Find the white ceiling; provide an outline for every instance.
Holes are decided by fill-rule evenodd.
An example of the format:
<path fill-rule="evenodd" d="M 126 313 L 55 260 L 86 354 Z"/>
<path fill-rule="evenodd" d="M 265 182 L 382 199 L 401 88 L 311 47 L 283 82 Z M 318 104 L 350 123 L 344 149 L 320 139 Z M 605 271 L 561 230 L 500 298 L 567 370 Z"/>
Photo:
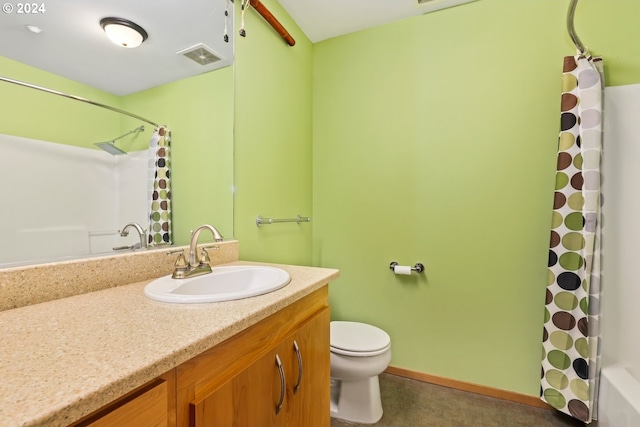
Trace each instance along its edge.
<path fill-rule="evenodd" d="M 36 3 L 44 4 L 45 12 L 35 14 L 18 13 L 16 8 L 10 13 L 0 13 L 0 55 L 19 61 L 118 95 L 128 94 L 231 64 L 233 57 L 233 30 L 228 44 L 223 41 L 225 0 L 191 0 L 185 1 L 165 0 L 53 0 Z M 148 34 L 148 38 L 139 48 L 129 49 L 116 46 L 107 39 L 99 23 L 102 18 L 110 16 L 124 18 L 134 22 L 144 28 Z M 200 43 L 204 43 L 224 60 L 206 66 L 200 65 L 176 52 Z M 42 29 L 41 33 L 35 34 L 27 30 L 26 25 L 34 25 Z M 16 2 L 5 3 L 17 6 Z"/>
<path fill-rule="evenodd" d="M 323 40 L 383 24 L 401 19 L 471 2 L 476 0 L 426 0 L 419 5 L 417 0 L 277 0 L 300 27 L 308 38 L 315 43 Z"/>
<path fill-rule="evenodd" d="M 18 13 L 13 2 L 6 3 L 14 6 L 12 13 L 0 12 L 0 55 L 72 79 L 117 95 L 125 95 L 229 65 L 233 62 L 233 41 L 235 33 L 231 28 L 233 17 L 229 19 L 229 43 L 223 41 L 227 0 L 54 0 L 36 3 L 44 5 L 45 10 L 38 13 Z M 427 0 L 419 6 L 416 0 L 278 0 L 312 42 L 316 42 L 400 19 L 476 0 Z M 143 27 L 150 36 L 139 48 L 127 49 L 114 45 L 108 40 L 99 24 L 101 19 L 110 16 L 128 19 Z M 203 67 L 177 52 L 201 43 L 205 44 L 222 60 Z M 35 25 L 43 31 L 38 34 L 28 31 L 26 25 Z M 269 1 L 263 0 L 268 8 Z"/>

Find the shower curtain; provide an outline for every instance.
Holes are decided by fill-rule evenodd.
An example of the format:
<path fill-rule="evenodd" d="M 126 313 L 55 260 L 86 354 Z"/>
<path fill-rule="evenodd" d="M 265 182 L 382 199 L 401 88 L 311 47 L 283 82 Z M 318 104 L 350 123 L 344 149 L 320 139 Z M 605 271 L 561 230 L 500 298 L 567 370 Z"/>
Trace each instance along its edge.
<path fill-rule="evenodd" d="M 171 176 L 170 165 L 170 156 L 171 134 L 168 128 L 161 126 L 155 129 L 149 144 L 149 151 L 150 157 L 149 172 L 150 204 L 148 241 L 150 246 L 169 245 L 172 243 L 171 234 L 171 197 L 170 180 Z"/>
<path fill-rule="evenodd" d="M 541 389 L 541 399 L 557 409 L 587 423 L 597 416 L 597 398 L 599 371 L 600 249 L 600 161 L 602 150 L 602 120 L 604 83 L 601 58 L 579 55 L 565 58 L 562 81 L 561 128 L 559 137 L 555 191 L 550 243 L 543 338 L 543 351 Z"/>

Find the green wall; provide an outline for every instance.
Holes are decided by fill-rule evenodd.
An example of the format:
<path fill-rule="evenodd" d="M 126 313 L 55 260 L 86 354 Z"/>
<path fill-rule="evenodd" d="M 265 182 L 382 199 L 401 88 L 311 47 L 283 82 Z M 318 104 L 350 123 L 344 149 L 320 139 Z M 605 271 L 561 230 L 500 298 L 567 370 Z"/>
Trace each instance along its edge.
<path fill-rule="evenodd" d="M 0 133 L 76 146 L 93 147 L 93 143 L 107 140 L 119 135 L 121 131 L 121 115 L 110 111 L 62 97 L 0 81 Z M 120 98 L 114 95 L 0 56 L 0 75 L 5 77 L 72 94 L 112 106 L 121 109 Z"/>
<path fill-rule="evenodd" d="M 252 9 L 245 16 L 247 38 L 236 36 L 235 77 L 235 149 L 234 180 L 235 185 L 234 218 L 235 237 L 240 241 L 240 255 L 242 259 L 307 265 L 311 263 L 311 250 L 312 224 L 286 223 L 256 227 L 255 220 L 258 215 L 275 218 L 289 218 L 297 215 L 312 216 L 311 99 L 311 44 L 276 1 L 272 0 L 263 2 L 296 40 L 296 45 L 291 47 Z M 240 2 L 236 2 L 236 18 L 240 16 L 239 7 Z"/>
<path fill-rule="evenodd" d="M 548 243 L 557 145 L 562 57 L 576 52 L 564 27 L 568 1 L 548 0 L 525 1 L 483 0 L 320 42 L 313 46 L 313 264 L 341 269 L 341 277 L 329 287 L 333 318 L 365 321 L 384 328 L 392 337 L 392 366 L 538 396 L 542 329 Z M 576 28 L 583 41 L 605 60 L 609 85 L 640 82 L 640 31 L 630 18 L 640 16 L 638 2 L 583 0 L 576 14 Z M 425 275 L 394 276 L 387 267 L 392 260 L 404 264 L 425 263 Z"/>

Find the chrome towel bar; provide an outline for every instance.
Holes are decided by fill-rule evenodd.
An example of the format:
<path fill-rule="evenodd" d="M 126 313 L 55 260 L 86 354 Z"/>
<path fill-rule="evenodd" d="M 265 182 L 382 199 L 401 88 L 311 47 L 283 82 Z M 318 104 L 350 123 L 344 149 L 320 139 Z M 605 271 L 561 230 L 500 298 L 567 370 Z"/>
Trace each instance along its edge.
<path fill-rule="evenodd" d="M 265 218 L 259 215 L 256 219 L 256 225 L 259 227 L 266 224 L 282 223 L 289 222 L 295 222 L 299 224 L 303 222 L 311 222 L 311 217 L 305 217 L 298 215 L 294 218 L 285 218 L 283 219 Z"/>

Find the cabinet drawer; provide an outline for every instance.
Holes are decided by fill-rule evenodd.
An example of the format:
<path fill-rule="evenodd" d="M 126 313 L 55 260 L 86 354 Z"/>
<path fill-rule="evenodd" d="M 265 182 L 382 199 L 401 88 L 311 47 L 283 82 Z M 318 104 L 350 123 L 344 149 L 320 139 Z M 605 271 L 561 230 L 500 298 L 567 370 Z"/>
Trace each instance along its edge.
<path fill-rule="evenodd" d="M 72 427 L 111 427 L 115 426 L 122 427 L 175 427 L 175 371 L 173 370 L 116 400 L 108 405 L 73 424 Z"/>

